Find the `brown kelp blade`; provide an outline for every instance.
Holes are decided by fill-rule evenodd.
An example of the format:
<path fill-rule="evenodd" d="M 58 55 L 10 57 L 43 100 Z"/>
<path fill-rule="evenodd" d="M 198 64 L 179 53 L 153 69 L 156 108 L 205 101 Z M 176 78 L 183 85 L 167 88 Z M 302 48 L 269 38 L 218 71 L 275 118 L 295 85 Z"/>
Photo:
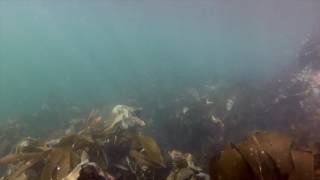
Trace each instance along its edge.
<path fill-rule="evenodd" d="M 51 153 L 48 155 L 47 160 L 44 167 L 42 171 L 40 180 L 48 180 L 52 179 L 53 172 L 56 170 L 58 164 L 61 160 L 63 156 L 63 149 L 61 148 L 54 148 L 56 149 L 52 149 Z"/>
<path fill-rule="evenodd" d="M 164 159 L 163 158 L 160 149 L 159 145 L 156 142 L 153 138 L 146 136 L 138 136 L 139 141 L 143 149 L 150 160 L 154 163 L 162 167 L 165 167 Z"/>
<path fill-rule="evenodd" d="M 77 134 L 70 134 L 72 135 L 68 135 L 61 138 L 59 143 L 55 146 L 59 147 L 68 146 L 72 145 L 74 149 L 82 148 L 80 147 L 86 146 L 95 142 L 93 140 L 91 137 Z"/>
<path fill-rule="evenodd" d="M 314 158 L 312 153 L 310 152 L 304 151 L 295 150 L 291 151 L 292 158 L 294 162 L 294 170 L 290 175 L 288 179 L 291 180 L 313 180 L 314 178 Z"/>
<path fill-rule="evenodd" d="M 30 168 L 43 159 L 43 156 L 39 156 L 35 158 L 28 161 L 24 163 L 23 162 L 21 166 L 19 166 L 12 174 L 11 173 L 7 179 L 10 180 L 15 180 L 23 173 L 28 169 Z"/>
<path fill-rule="evenodd" d="M 63 153 L 62 158 L 58 164 L 58 168 L 59 167 L 57 171 L 57 179 L 59 180 L 66 176 L 70 171 L 72 167 L 70 166 L 72 165 L 71 162 L 71 152 L 72 148 L 70 147 L 65 147 L 67 148 L 63 148 Z"/>
<path fill-rule="evenodd" d="M 212 179 L 215 180 L 223 179 L 224 180 L 241 180 L 245 179 L 256 180 L 255 176 L 251 169 L 249 164 L 244 160 L 242 156 L 237 150 L 233 148 L 233 145 L 229 145 L 224 148 L 224 149 L 219 155 L 211 159 L 210 164 L 210 174 Z"/>
<path fill-rule="evenodd" d="M 22 153 L 10 154 L 5 156 L 0 159 L 0 165 L 3 164 L 13 163 L 19 161 L 29 160 L 35 158 L 36 158 L 43 155 L 46 152 L 39 152 L 35 153 Z"/>
<path fill-rule="evenodd" d="M 143 166 L 152 167 L 153 165 L 152 161 L 151 163 L 147 156 L 135 150 L 131 150 L 130 153 L 130 155 L 138 165 L 142 167 Z"/>

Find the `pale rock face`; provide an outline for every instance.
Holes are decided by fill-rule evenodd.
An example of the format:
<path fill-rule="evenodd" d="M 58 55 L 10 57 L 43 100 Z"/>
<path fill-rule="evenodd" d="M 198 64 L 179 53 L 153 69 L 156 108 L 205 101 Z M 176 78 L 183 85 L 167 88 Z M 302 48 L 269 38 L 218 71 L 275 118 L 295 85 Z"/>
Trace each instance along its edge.
<path fill-rule="evenodd" d="M 316 72 L 312 75 L 311 82 L 312 87 L 320 87 L 320 71 L 319 71 L 317 72 Z"/>
<path fill-rule="evenodd" d="M 220 127 L 224 127 L 224 122 L 219 118 L 213 115 L 211 115 L 211 119 L 213 123 L 219 125 Z"/>
<path fill-rule="evenodd" d="M 227 111 L 233 110 L 232 109 L 234 104 L 234 100 L 232 99 L 228 99 L 226 105 L 226 107 Z"/>
<path fill-rule="evenodd" d="M 187 107 L 183 107 L 182 112 L 184 114 L 186 114 L 189 110 L 189 108 Z"/>
<path fill-rule="evenodd" d="M 113 114 L 120 117 L 124 118 L 128 118 L 130 114 L 134 112 L 134 108 L 132 107 L 131 107 L 124 105 L 116 105 L 112 110 L 112 114 Z"/>
<path fill-rule="evenodd" d="M 123 105 L 116 105 L 112 110 L 112 115 L 114 116 L 114 120 L 110 127 L 111 128 L 113 128 L 116 124 L 120 124 L 120 125 L 122 129 L 126 129 L 139 126 L 141 127 L 145 126 L 145 122 L 135 115 L 135 112 L 141 109 Z"/>

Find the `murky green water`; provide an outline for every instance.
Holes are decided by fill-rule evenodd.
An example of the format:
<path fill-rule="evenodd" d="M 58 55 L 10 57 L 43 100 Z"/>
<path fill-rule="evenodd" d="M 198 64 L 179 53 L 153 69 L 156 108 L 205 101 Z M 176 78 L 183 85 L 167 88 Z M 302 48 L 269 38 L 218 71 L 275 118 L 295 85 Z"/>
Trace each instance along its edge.
<path fill-rule="evenodd" d="M 213 0 L 197 1 L 193 0 L 181 1 L 177 0 L 151 1 L 138 0 L 128 1 L 103 0 L 91 1 L 54 1 L 46 0 L 17 1 L 1 0 L 0 5 L 0 117 L 4 119 L 20 114 L 34 112 L 53 101 L 57 104 L 62 103 L 79 106 L 110 102 L 119 102 L 128 99 L 147 100 L 156 96 L 160 97 L 188 87 L 202 86 L 211 81 L 224 81 L 237 78 L 264 78 L 269 77 L 295 59 L 295 54 L 301 43 L 317 26 L 318 11 L 319 5 L 311 1 L 272 2 L 268 1 L 255 2 L 247 1 L 242 2 Z"/>

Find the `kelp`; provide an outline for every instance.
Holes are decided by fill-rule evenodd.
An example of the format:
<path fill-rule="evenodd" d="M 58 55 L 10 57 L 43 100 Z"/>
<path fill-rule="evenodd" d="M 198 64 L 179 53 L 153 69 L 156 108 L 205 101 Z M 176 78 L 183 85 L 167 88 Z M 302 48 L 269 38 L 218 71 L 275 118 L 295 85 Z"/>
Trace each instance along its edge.
<path fill-rule="evenodd" d="M 285 176 L 290 172 L 291 172 L 294 167 L 290 153 L 290 151 L 293 147 L 293 140 L 290 136 L 281 134 L 280 133 L 272 132 L 266 133 L 268 132 L 257 132 L 251 137 L 255 138 L 255 141 L 259 148 L 266 152 L 274 161 L 275 164 L 281 176 Z"/>
<path fill-rule="evenodd" d="M 9 154 L 5 156 L 0 159 L 0 165 L 3 164 L 14 163 L 18 161 L 23 161 L 28 160 L 39 157 L 40 156 L 44 155 L 45 152 L 36 152 L 34 153 L 23 153 Z"/>
<path fill-rule="evenodd" d="M 168 153 L 171 159 L 174 163 L 177 169 L 178 168 L 189 168 L 195 171 L 201 171 L 203 170 L 199 167 L 195 165 L 194 160 L 192 154 L 188 153 L 183 153 L 177 150 L 172 150 L 168 152 Z"/>
<path fill-rule="evenodd" d="M 240 153 L 245 160 L 250 166 L 259 180 L 272 180 L 281 179 L 280 175 L 278 171 L 274 165 L 273 159 L 270 158 L 270 155 L 267 155 L 265 150 L 260 147 L 262 146 L 258 142 L 254 136 L 250 136 L 247 141 L 245 141 L 239 144 L 235 145 L 235 149 Z"/>
<path fill-rule="evenodd" d="M 315 175 L 314 170 L 314 161 L 313 154 L 309 151 L 294 150 L 290 152 L 293 159 L 294 165 L 294 170 L 290 175 L 288 179 L 289 180 L 313 180 Z"/>
<path fill-rule="evenodd" d="M 187 168 L 184 168 L 180 169 L 175 169 L 172 171 L 171 171 L 169 175 L 166 179 L 167 180 L 186 180 L 184 179 L 192 180 L 196 180 L 195 174 L 191 169 Z"/>
<path fill-rule="evenodd" d="M 95 143 L 93 139 L 89 136 L 82 135 L 76 134 L 70 134 L 72 135 L 67 135 L 62 137 L 58 142 L 58 143 L 51 145 L 55 147 L 71 146 L 76 150 L 81 148 L 86 147 L 94 143 Z"/>
<path fill-rule="evenodd" d="M 57 171 L 57 179 L 61 179 L 65 177 L 70 171 L 71 169 L 72 171 L 72 166 L 71 159 L 72 149 L 70 147 L 66 147 L 65 149 L 64 147 L 62 154 L 63 152 L 60 162 L 58 164 L 59 169 Z"/>
<path fill-rule="evenodd" d="M 144 170 L 148 169 L 148 168 L 153 166 L 154 164 L 150 161 L 146 155 L 140 152 L 135 150 L 131 150 L 130 152 L 130 156 L 139 167 Z"/>
<path fill-rule="evenodd" d="M 77 180 L 77 179 L 79 176 L 80 171 L 83 165 L 89 162 L 89 158 L 87 153 L 84 151 L 82 151 L 81 156 L 80 162 L 72 167 L 75 167 L 63 178 L 61 179 L 64 180 Z M 72 154 L 70 155 L 71 159 L 72 159 Z"/>
<path fill-rule="evenodd" d="M 46 143 L 46 141 L 44 140 L 32 138 L 30 137 L 28 137 L 19 142 L 15 149 L 16 154 L 17 153 L 22 152 L 41 152 L 47 150 Z"/>
<path fill-rule="evenodd" d="M 143 153 L 151 163 L 155 164 L 156 166 L 165 167 L 164 159 L 163 158 L 160 149 L 159 145 L 156 142 L 153 138 L 147 136 L 139 135 L 141 136 L 137 136 L 137 138 L 141 146 L 143 151 L 140 153 Z"/>
<path fill-rule="evenodd" d="M 63 154 L 63 150 L 59 148 L 54 148 L 56 149 L 53 149 L 46 159 L 45 161 L 45 165 L 42 170 L 41 177 L 40 175 L 40 180 L 45 180 L 52 179 L 53 175 L 53 171 L 59 171 L 59 169 L 57 167 L 58 164 L 61 159 Z"/>
<path fill-rule="evenodd" d="M 72 135 L 68 135 L 62 137 L 56 141 L 51 142 L 50 147 L 42 148 L 38 147 L 33 149 L 47 149 L 40 152 L 34 152 L 20 153 L 10 154 L 0 159 L 0 164 L 5 164 L 18 162 L 22 162 L 26 165 L 20 166 L 19 165 L 17 169 L 8 176 L 8 180 L 14 179 L 19 175 L 23 173 L 28 169 L 33 167 L 38 161 L 43 161 L 44 165 L 41 170 L 41 174 L 39 178 L 41 180 L 56 179 L 58 180 L 64 177 L 72 170 L 74 162 L 72 160 L 72 155 L 81 148 L 84 148 L 95 142 L 88 137 L 81 136 L 74 134 Z"/>
<path fill-rule="evenodd" d="M 220 152 L 221 153 L 215 156 L 217 157 L 212 158 L 210 162 L 210 167 L 209 171 L 212 179 L 215 180 L 223 179 L 224 180 L 241 180 L 245 177 L 246 179 L 255 180 L 255 176 L 251 169 L 249 165 L 243 158 L 239 152 L 232 147 L 232 145 L 227 145 L 224 149 L 224 150 Z"/>
<path fill-rule="evenodd" d="M 20 163 L 20 164 L 13 173 L 8 176 L 7 179 L 10 180 L 15 180 L 28 169 L 35 165 L 37 163 L 41 161 L 43 157 L 44 156 L 40 156 L 33 158 L 23 163 Z"/>
<path fill-rule="evenodd" d="M 71 127 L 72 130 L 67 130 L 66 134 L 54 139 L 44 140 L 27 138 L 17 145 L 15 153 L 6 156 L 0 159 L 0 165 L 13 164 L 13 168 L 10 168 L 10 172 L 5 178 L 5 180 L 12 180 L 17 178 L 21 175 L 28 176 L 27 170 L 37 171 L 38 176 L 35 180 L 59 180 L 63 179 L 68 180 L 75 180 L 79 175 L 82 168 L 79 165 L 89 161 L 93 161 L 97 163 L 97 168 L 100 167 L 106 171 L 110 166 L 109 162 L 113 157 L 111 153 L 108 157 L 110 151 L 116 153 L 122 148 L 128 149 L 119 154 L 122 158 L 129 157 L 125 164 L 116 164 L 120 166 L 127 166 L 136 176 L 140 176 L 137 172 L 146 169 L 151 169 L 165 167 L 165 163 L 159 146 L 153 138 L 147 136 L 139 135 L 136 130 L 137 127 L 142 127 L 146 124 L 136 114 L 140 109 L 122 105 L 118 105 L 113 109 L 112 114 L 111 124 L 106 123 L 98 111 L 92 111 L 86 121 L 77 123 L 77 128 Z M 87 154 L 85 158 L 81 158 L 83 154 Z M 113 148 L 109 149 L 110 144 Z M 132 165 L 135 166 L 133 170 Z"/>
<path fill-rule="evenodd" d="M 219 156 L 212 158 L 210 165 L 210 172 L 213 180 L 225 179 L 227 180 L 236 179 L 269 180 L 287 180 L 314 179 L 315 174 L 314 171 L 314 156 L 313 152 L 295 148 L 291 137 L 289 136 L 273 132 L 255 132 L 250 135 L 244 140 L 237 144 L 232 144 L 228 146 L 221 152 Z"/>
<path fill-rule="evenodd" d="M 134 136 L 130 150 L 129 156 L 131 160 L 129 163 L 129 170 L 139 178 L 145 179 L 145 175 L 146 176 L 148 177 L 147 173 L 148 174 L 156 169 L 165 167 L 165 163 L 160 149 L 158 145 L 154 139 L 150 137 L 141 135 L 136 135 L 138 136 Z"/>
<path fill-rule="evenodd" d="M 203 173 L 201 168 L 195 165 L 193 158 L 193 156 L 189 153 L 183 153 L 177 150 L 172 150 L 168 152 L 174 166 L 170 173 L 167 177 L 166 179 L 169 180 L 182 180 L 187 179 L 192 180 L 201 179 L 210 180 L 209 175 Z M 197 175 L 201 174 L 201 178 Z"/>
<path fill-rule="evenodd" d="M 216 175 L 221 176 L 226 179 L 236 178 L 231 174 L 235 174 L 235 176 L 241 175 L 243 179 L 243 177 L 251 176 L 252 179 L 263 180 L 281 180 L 286 178 L 293 168 L 292 160 L 288 156 L 291 147 L 292 141 L 291 139 L 283 135 L 277 133 L 263 132 L 255 132 L 250 135 L 243 141 L 237 144 L 233 144 L 227 148 L 217 160 L 213 160 L 211 164 L 211 174 L 218 179 Z M 233 164 L 228 160 L 230 157 L 234 158 L 236 163 Z M 233 170 L 229 174 L 225 172 L 229 169 L 229 170 Z"/>

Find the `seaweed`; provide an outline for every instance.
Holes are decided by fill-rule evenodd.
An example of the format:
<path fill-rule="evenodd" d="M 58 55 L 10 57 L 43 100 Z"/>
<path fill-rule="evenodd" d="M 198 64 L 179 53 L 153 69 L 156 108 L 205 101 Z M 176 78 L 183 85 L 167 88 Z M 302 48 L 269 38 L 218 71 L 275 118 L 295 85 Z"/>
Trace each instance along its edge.
<path fill-rule="evenodd" d="M 165 163 L 159 146 L 153 138 L 139 134 L 136 128 L 145 126 L 145 122 L 135 115 L 135 112 L 140 109 L 122 105 L 117 105 L 112 112 L 111 119 L 103 119 L 98 111 L 92 111 L 86 121 L 78 123 L 77 128 L 71 126 L 72 130 L 67 130 L 65 134 L 53 139 L 43 140 L 31 138 L 26 138 L 16 145 L 16 151 L 5 156 L 0 159 L 0 165 L 12 164 L 3 180 L 14 180 L 21 176 L 28 178 L 29 174 L 28 171 L 35 171 L 37 175 L 32 179 L 45 180 L 51 179 L 54 180 L 74 180 L 80 178 L 81 172 L 85 172 L 94 166 L 97 170 L 101 168 L 101 177 L 109 178 L 113 177 L 108 173 L 108 169 L 112 169 L 112 167 L 121 167 L 130 170 L 130 173 L 138 179 L 146 176 L 144 168 L 151 169 L 165 167 Z M 121 149 L 126 149 L 120 156 L 120 161 L 116 161 L 113 156 L 108 156 L 114 152 L 119 153 Z M 95 165 L 87 164 L 91 161 L 95 162 Z M 126 158 L 129 161 L 121 161 Z M 84 169 L 85 165 L 89 169 Z"/>

